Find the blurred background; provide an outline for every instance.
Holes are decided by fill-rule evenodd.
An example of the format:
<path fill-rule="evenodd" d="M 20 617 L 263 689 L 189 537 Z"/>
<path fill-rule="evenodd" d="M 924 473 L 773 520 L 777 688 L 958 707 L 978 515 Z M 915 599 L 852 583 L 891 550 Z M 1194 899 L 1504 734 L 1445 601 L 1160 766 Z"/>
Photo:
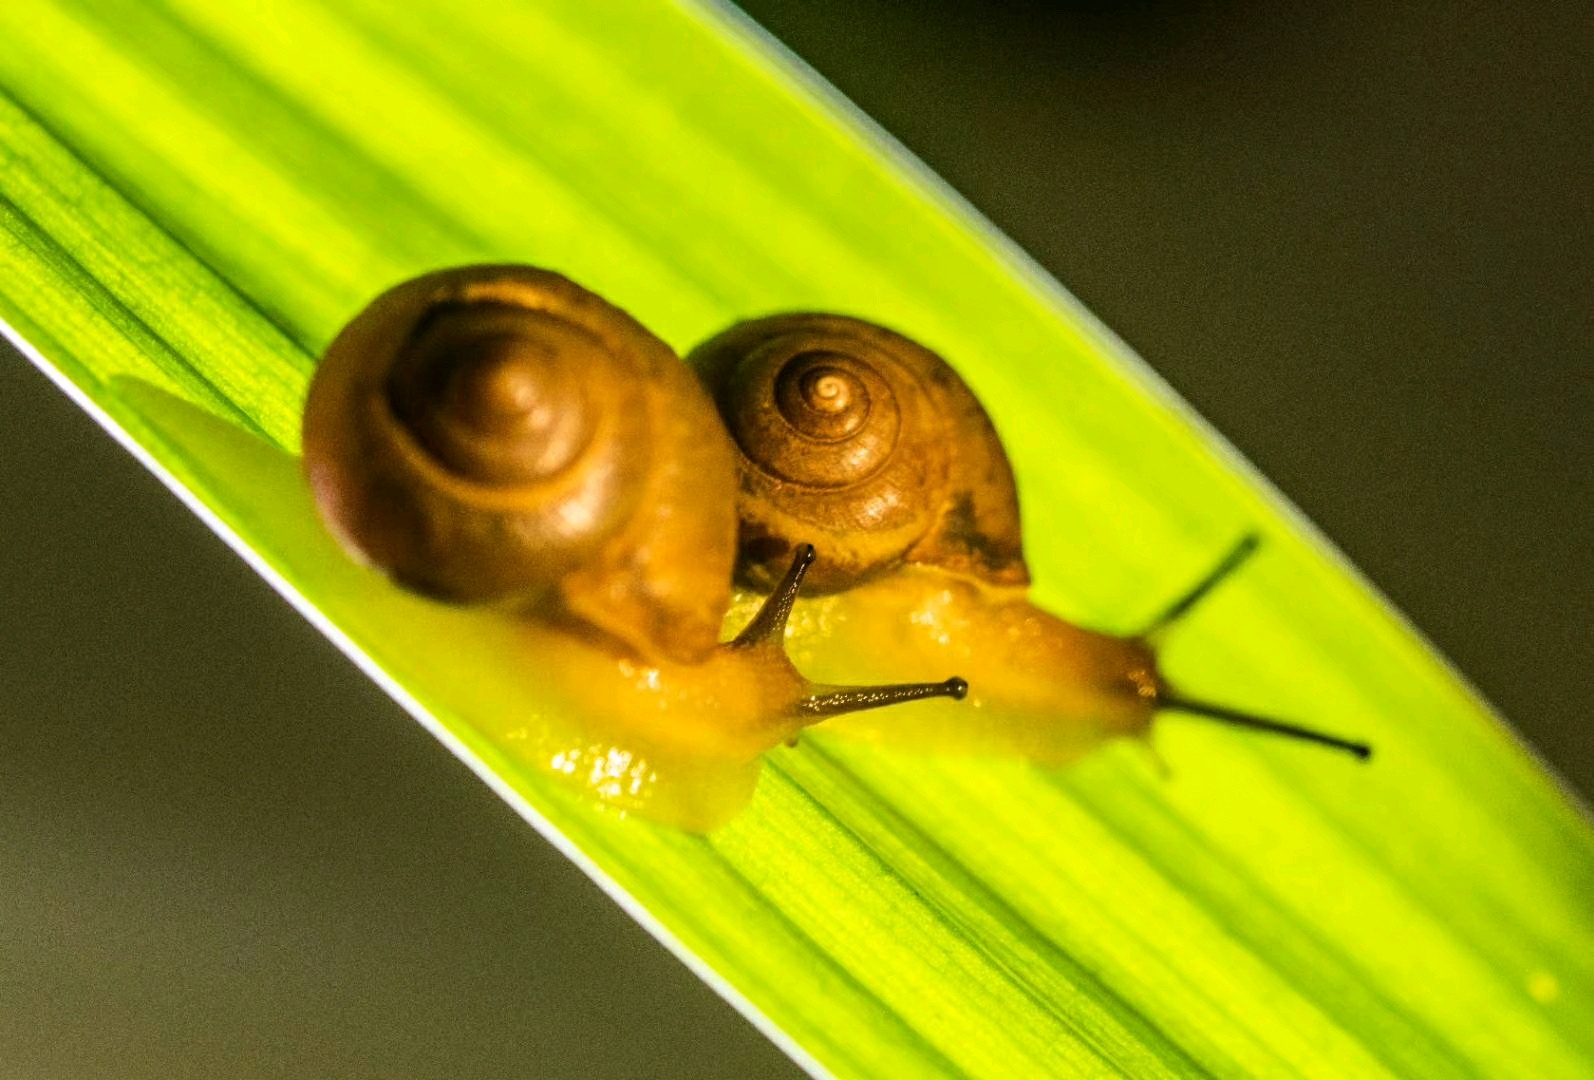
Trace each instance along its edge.
<path fill-rule="evenodd" d="M 1585 796 L 1594 789 L 1594 745 L 1585 726 L 1594 662 L 1594 426 L 1594 18 L 1578 5 L 1318 3 L 928 3 L 750 0 L 743 7 L 989 216 L 1133 346 L 1329 536 Z M 780 1054 L 649 939 L 300 620 L 153 480 L 19 357 L 0 357 L 0 1047 L 0 1077 L 732 1077 L 797 1075 Z"/>

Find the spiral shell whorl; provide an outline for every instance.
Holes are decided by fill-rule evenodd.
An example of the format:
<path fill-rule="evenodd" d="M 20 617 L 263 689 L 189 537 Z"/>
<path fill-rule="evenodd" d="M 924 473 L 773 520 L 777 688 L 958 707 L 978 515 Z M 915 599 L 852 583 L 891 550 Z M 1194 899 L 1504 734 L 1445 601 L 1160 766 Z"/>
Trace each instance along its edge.
<path fill-rule="evenodd" d="M 708 402 L 669 348 L 618 309 L 557 274 L 527 267 L 495 266 L 440 272 L 405 283 L 380 297 L 343 330 L 320 364 L 306 404 L 304 463 L 324 519 L 348 549 L 407 587 L 444 600 L 558 608 L 624 641 L 638 654 L 695 658 L 714 646 L 728 596 L 728 564 L 734 556 L 733 455 Z M 693 552 L 674 566 L 677 545 Z"/>
<path fill-rule="evenodd" d="M 721 409 L 734 440 L 747 456 L 774 478 L 810 489 L 841 489 L 869 480 L 891 461 L 902 426 L 901 405 L 877 367 L 855 356 L 801 348 L 803 342 L 778 337 L 753 353 L 732 371 L 730 392 L 720 397 Z"/>
<path fill-rule="evenodd" d="M 397 419 L 423 448 L 453 473 L 482 484 L 505 485 L 546 480 L 566 468 L 591 445 L 594 423 L 581 372 L 605 361 L 596 340 L 549 316 L 505 304 L 443 305 L 427 315 L 397 356 L 387 384 L 389 403 Z"/>
<path fill-rule="evenodd" d="M 977 400 L 942 358 L 902 336 L 862 320 L 823 314 L 793 314 L 743 322 L 698 347 L 687 359 L 709 387 L 741 453 L 741 573 L 755 584 L 770 585 L 798 543 L 812 542 L 820 554 L 808 581 L 819 591 L 843 589 L 907 561 L 940 565 L 999 585 L 1027 582 L 1020 546 L 1016 492 L 1001 444 Z"/>

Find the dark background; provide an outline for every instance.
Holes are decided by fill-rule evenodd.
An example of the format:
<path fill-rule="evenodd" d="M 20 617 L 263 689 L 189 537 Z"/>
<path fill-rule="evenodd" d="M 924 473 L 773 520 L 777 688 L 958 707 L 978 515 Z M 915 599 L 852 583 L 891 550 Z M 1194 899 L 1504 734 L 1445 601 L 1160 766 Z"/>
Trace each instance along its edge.
<path fill-rule="evenodd" d="M 1573 4 L 1307 4 L 935 4 L 752 1 L 744 6 L 1034 254 L 1269 475 L 1585 794 L 1594 789 L 1594 747 L 1584 726 L 1594 651 L 1590 639 L 1594 373 L 1594 23 Z M 408 720 L 22 360 L 0 361 L 0 1077 L 569 1077 L 790 1075 L 791 1067 Z"/>

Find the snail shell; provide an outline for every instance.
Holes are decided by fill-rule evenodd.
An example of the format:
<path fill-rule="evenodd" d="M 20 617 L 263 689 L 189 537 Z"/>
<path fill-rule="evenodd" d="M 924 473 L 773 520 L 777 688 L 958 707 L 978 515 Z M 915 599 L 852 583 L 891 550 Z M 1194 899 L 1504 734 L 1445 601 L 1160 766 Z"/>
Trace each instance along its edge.
<path fill-rule="evenodd" d="M 480 266 L 425 275 L 387 291 L 349 324 L 329 347 L 309 391 L 303 433 L 305 468 L 324 520 L 347 549 L 409 588 L 450 602 L 504 604 L 595 627 L 645 659 L 700 660 L 715 646 L 726 607 L 735 552 L 735 455 L 706 395 L 670 348 L 622 311 L 556 273 L 523 266 Z"/>
<path fill-rule="evenodd" d="M 995 585 L 1023 586 L 1029 580 L 1022 554 L 1018 502 L 1012 471 L 990 420 L 971 391 L 940 356 L 907 338 L 863 320 L 828 314 L 789 314 L 743 322 L 702 344 L 687 359 L 708 386 L 740 453 L 741 574 L 765 588 L 778 576 L 797 543 L 812 542 L 819 552 L 810 581 L 816 591 L 842 590 L 905 563 L 934 565 Z"/>

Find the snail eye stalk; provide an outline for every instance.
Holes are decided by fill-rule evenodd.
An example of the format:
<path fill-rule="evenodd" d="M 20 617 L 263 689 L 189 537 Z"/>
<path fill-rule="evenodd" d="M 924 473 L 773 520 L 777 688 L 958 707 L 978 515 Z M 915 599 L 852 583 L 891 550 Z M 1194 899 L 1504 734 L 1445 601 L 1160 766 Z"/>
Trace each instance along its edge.
<path fill-rule="evenodd" d="M 798 545 L 792 564 L 782 580 L 768 597 L 755 615 L 733 641 L 732 645 L 739 648 L 756 647 L 772 643 L 781 644 L 789 617 L 801 588 L 802 581 L 815 560 L 816 552 L 814 545 L 805 543 Z"/>
<path fill-rule="evenodd" d="M 968 685 L 962 678 L 953 677 L 938 683 L 897 684 L 868 687 L 838 688 L 812 694 L 798 703 L 797 710 L 799 714 L 817 719 L 934 697 L 945 697 L 960 701 L 967 695 Z"/>
<path fill-rule="evenodd" d="M 833 716 L 934 697 L 946 697 L 961 701 L 967 695 L 968 683 L 961 678 L 953 677 L 941 682 L 893 684 L 870 686 L 839 686 L 808 684 L 806 695 L 795 703 L 795 713 L 814 722 Z M 815 548 L 810 543 L 798 544 L 793 561 L 785 576 L 752 619 L 730 644 L 731 648 L 771 650 L 785 656 L 784 640 L 786 625 L 806 574 L 815 559 Z"/>
<path fill-rule="evenodd" d="M 1171 604 L 1137 636 L 1144 638 L 1149 637 L 1166 628 L 1180 619 L 1196 606 L 1219 585 L 1241 567 L 1259 548 L 1262 539 L 1255 533 L 1248 533 L 1242 537 L 1228 553 L 1199 581 Z"/>
<path fill-rule="evenodd" d="M 1157 700 L 1160 709 L 1187 713 L 1230 725 L 1315 743 L 1348 753 L 1364 761 L 1372 756 L 1373 748 L 1367 743 L 1346 739 L 1311 729 L 1205 702 L 1162 694 Z"/>
<path fill-rule="evenodd" d="M 1345 752 L 1365 761 L 1372 756 L 1372 747 L 1366 743 L 1342 738 L 1308 728 L 1199 700 L 1186 698 L 1163 689 L 1153 689 L 1150 694 L 1158 709 L 1186 713 L 1233 726 L 1315 743 Z M 1178 621 L 1247 562 L 1260 546 L 1260 535 L 1249 533 L 1242 537 L 1207 574 L 1177 599 L 1140 634 L 1141 639 L 1149 637 Z"/>

